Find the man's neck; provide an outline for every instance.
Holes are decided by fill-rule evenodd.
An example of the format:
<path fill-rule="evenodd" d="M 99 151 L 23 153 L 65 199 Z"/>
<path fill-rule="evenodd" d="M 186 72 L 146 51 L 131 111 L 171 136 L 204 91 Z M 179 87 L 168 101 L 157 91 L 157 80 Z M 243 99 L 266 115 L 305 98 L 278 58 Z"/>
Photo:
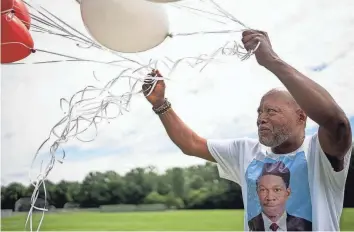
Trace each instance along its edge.
<path fill-rule="evenodd" d="M 265 214 L 263 213 L 265 212 L 262 212 L 263 216 L 263 218 L 265 217 L 269 219 L 270 223 L 277 223 L 279 222 L 281 218 L 286 217 L 286 213 L 285 208 L 283 212 L 283 213 L 276 216 L 269 216 Z"/>
<path fill-rule="evenodd" d="M 285 154 L 293 152 L 300 148 L 303 143 L 305 137 L 305 133 L 303 133 L 299 136 L 295 136 L 297 137 L 290 138 L 286 141 L 280 145 L 271 149 L 274 154 Z"/>

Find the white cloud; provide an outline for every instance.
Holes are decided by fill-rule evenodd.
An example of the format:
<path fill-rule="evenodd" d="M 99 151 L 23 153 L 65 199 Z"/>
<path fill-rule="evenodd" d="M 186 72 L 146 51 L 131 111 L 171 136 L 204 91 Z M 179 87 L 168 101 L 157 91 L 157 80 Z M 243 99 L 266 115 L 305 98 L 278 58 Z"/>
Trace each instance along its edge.
<path fill-rule="evenodd" d="M 325 87 L 349 115 L 354 115 L 351 91 L 354 87 L 352 79 L 354 54 L 353 47 L 343 58 L 339 59 L 321 72 L 311 72 L 308 67 L 329 61 L 348 48 L 354 37 L 354 15 L 354 3 L 349 0 L 340 3 L 327 0 L 286 2 L 275 0 L 272 1 L 230 2 L 220 1 L 220 5 L 234 14 L 238 19 L 253 27 L 268 31 L 276 52 L 287 61 Z M 91 72 L 95 71 L 103 83 L 116 75 L 120 69 L 89 63 L 59 63 L 50 64 L 11 66 L 2 66 L 2 168 L 2 181 L 8 182 L 18 180 L 26 183 L 29 179 L 23 179 L 19 173 L 27 174 L 27 169 L 36 150 L 42 142 L 49 134 L 50 130 L 64 115 L 59 106 L 59 98 L 67 97 L 88 85 L 98 85 Z M 211 64 L 201 73 L 184 65 L 171 76 L 171 80 L 167 82 L 167 96 L 171 101 L 175 110 L 187 125 L 200 134 L 209 138 L 234 137 L 248 135 L 255 131 L 255 112 L 261 95 L 272 87 L 282 86 L 280 82 L 269 72 L 257 64 L 253 57 L 242 63 L 235 57 L 220 57 L 222 63 Z M 204 162 L 195 158 L 183 156 L 168 138 L 161 123 L 152 111 L 150 106 L 143 97 L 137 95 L 132 99 L 131 111 L 108 124 L 99 125 L 99 135 L 93 143 L 83 143 L 70 141 L 68 145 L 75 145 L 84 150 L 102 148 L 102 153 L 93 158 L 79 160 L 73 158 L 79 154 L 69 154 L 63 165 L 56 165 L 50 177 L 52 180 L 69 179 L 82 179 L 87 172 L 94 170 L 106 170 L 110 169 L 123 172 L 137 166 L 156 165 L 162 170 L 171 166 L 195 164 Z M 147 61 L 149 57 L 161 57 L 165 55 L 173 57 L 196 55 L 200 52 L 211 52 L 222 46 L 227 39 L 234 38 L 239 41 L 240 33 L 231 35 L 206 35 L 190 37 L 177 37 L 167 40 L 160 46 L 145 54 L 139 55 L 139 59 Z M 110 60 L 116 57 L 107 53 L 93 49 L 80 49 L 73 43 L 62 38 L 44 35 L 35 35 L 36 47 L 76 56 L 101 60 Z M 171 11 L 170 19 L 173 32 L 193 31 L 203 29 L 215 30 L 219 26 L 204 18 Z M 37 1 L 84 32 L 79 10 L 75 1 Z M 48 56 L 38 53 L 25 60 L 53 59 L 53 56 Z M 132 149 L 126 153 L 103 154 L 108 150 L 115 150 L 123 147 Z M 167 150 L 162 154 L 158 153 L 160 149 Z M 186 1 L 192 5 L 201 5 Z"/>

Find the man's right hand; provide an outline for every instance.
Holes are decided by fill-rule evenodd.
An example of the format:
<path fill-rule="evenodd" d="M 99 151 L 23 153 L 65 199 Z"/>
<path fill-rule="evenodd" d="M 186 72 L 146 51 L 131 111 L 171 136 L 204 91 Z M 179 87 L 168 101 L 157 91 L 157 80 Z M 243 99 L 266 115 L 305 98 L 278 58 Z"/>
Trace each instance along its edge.
<path fill-rule="evenodd" d="M 163 80 L 158 80 L 153 90 L 151 92 L 151 88 L 153 88 L 154 84 L 154 80 L 152 79 L 146 79 L 144 84 L 143 84 L 142 88 L 144 95 L 149 102 L 151 103 L 154 108 L 156 108 L 160 106 L 164 103 L 165 99 L 165 88 L 166 88 L 165 84 Z M 156 77 L 162 77 L 158 70 L 153 70 L 149 75 L 149 76 Z"/>

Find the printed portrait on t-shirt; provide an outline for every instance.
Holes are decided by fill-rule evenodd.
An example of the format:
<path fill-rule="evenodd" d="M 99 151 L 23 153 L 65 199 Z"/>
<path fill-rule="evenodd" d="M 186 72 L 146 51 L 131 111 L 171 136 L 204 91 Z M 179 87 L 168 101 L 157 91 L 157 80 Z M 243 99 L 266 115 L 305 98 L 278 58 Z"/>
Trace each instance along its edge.
<path fill-rule="evenodd" d="M 312 210 L 308 179 L 308 170 L 306 158 L 304 152 L 300 152 L 293 156 L 280 156 L 276 159 L 266 158 L 263 160 L 253 160 L 248 167 L 246 172 L 247 190 L 247 216 L 248 226 L 250 231 L 312 231 Z"/>

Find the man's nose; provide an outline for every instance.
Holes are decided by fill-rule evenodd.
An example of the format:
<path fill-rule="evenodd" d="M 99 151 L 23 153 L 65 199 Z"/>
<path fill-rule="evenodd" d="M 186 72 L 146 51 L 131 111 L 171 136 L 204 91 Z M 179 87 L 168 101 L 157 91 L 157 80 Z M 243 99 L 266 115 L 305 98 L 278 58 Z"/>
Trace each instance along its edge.
<path fill-rule="evenodd" d="M 267 123 L 267 121 L 265 117 L 263 116 L 259 116 L 257 120 L 257 126 Z"/>
<path fill-rule="evenodd" d="M 267 199 L 266 197 L 267 201 L 274 201 L 276 199 L 275 194 L 270 191 L 267 193 Z"/>
<path fill-rule="evenodd" d="M 266 200 L 269 201 L 273 201 L 274 199 L 275 198 L 273 193 L 271 192 L 273 191 L 267 191 L 266 196 Z"/>

